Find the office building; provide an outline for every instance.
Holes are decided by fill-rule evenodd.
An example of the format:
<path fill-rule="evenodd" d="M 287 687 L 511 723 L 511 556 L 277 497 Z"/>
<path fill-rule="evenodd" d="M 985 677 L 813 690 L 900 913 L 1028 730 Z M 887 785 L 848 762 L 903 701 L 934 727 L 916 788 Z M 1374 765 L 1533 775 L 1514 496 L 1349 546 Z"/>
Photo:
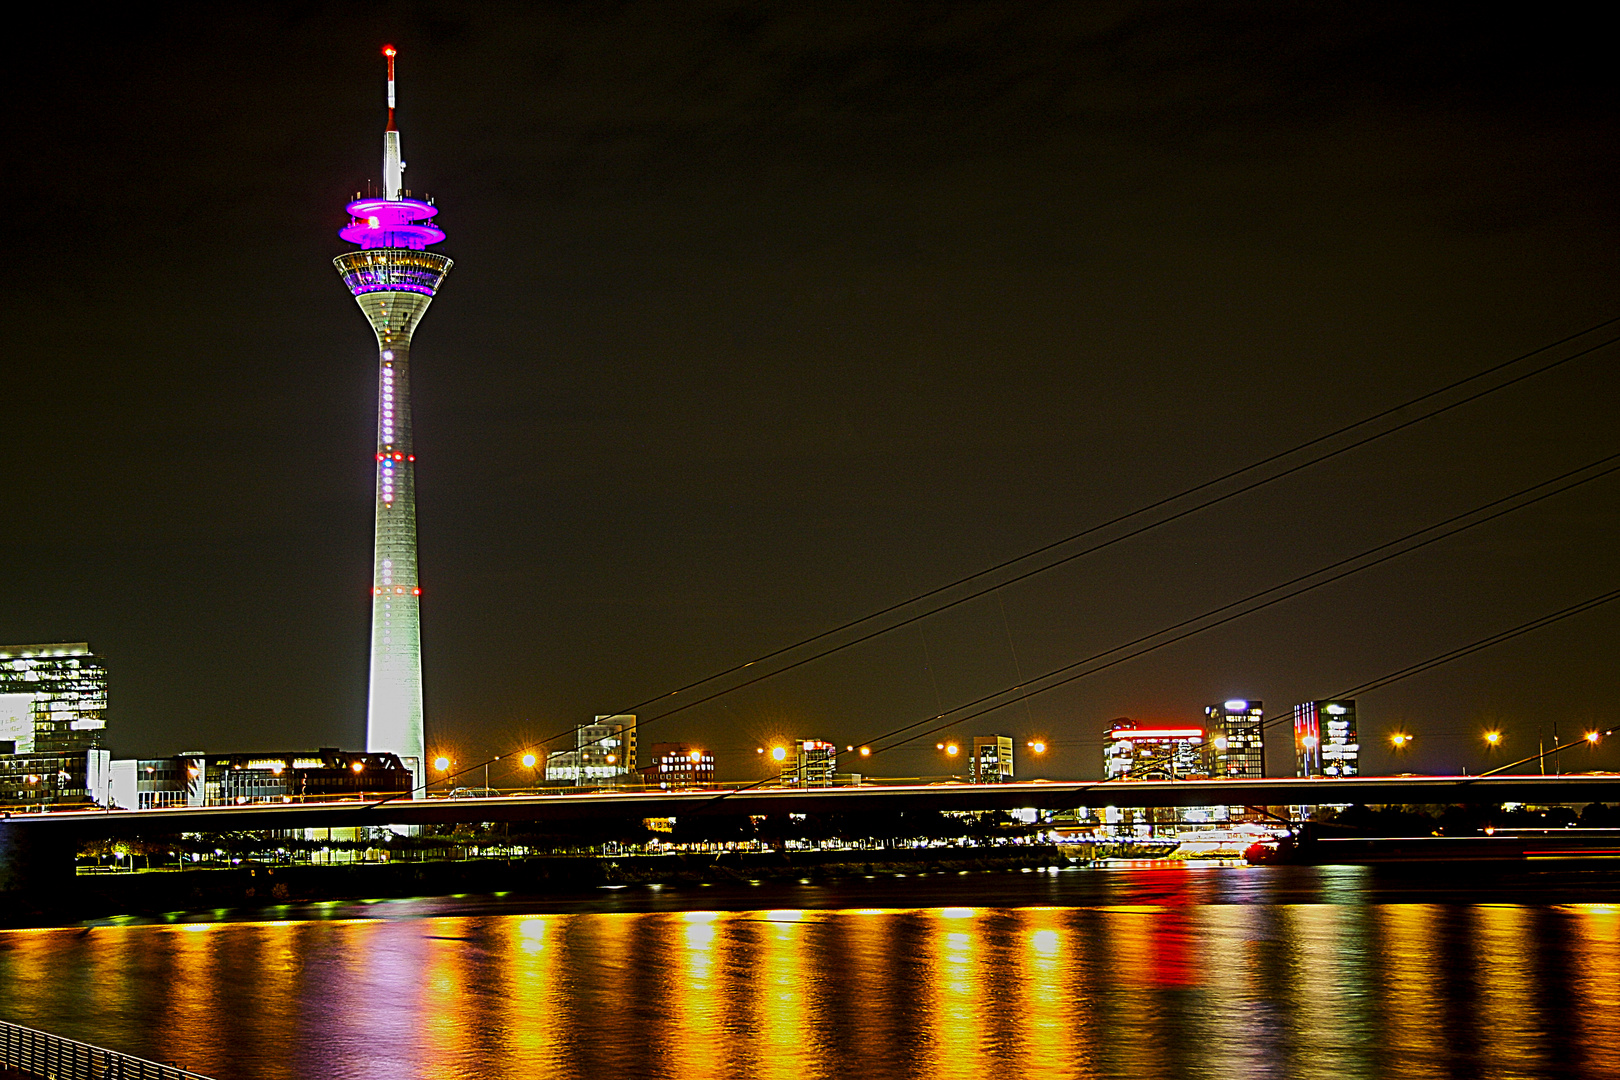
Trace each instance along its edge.
<path fill-rule="evenodd" d="M 1106 779 L 1165 780 L 1206 779 L 1210 777 L 1206 733 L 1202 728 L 1191 726 L 1157 725 L 1145 727 L 1127 718 L 1118 718 L 1104 730 L 1104 763 Z"/>
<path fill-rule="evenodd" d="M 429 199 L 415 199 L 403 186 L 399 131 L 395 127 L 394 49 L 386 48 L 388 120 L 385 132 L 380 196 L 358 197 L 346 207 L 350 220 L 339 236 L 360 248 L 334 259 L 336 268 L 374 330 L 379 350 L 376 450 L 373 596 L 367 734 L 367 751 L 398 755 L 420 782 L 425 761 L 420 624 L 421 583 L 418 568 L 414 477 L 415 453 L 411 407 L 409 355 L 414 332 L 452 265 L 451 259 L 425 249 L 446 237 L 432 221 L 438 211 Z"/>
<path fill-rule="evenodd" d="M 103 802 L 108 786 L 109 751 L 101 749 L 73 752 L 17 754 L 5 752 L 10 743 L 0 743 L 0 804 L 25 807 Z"/>
<path fill-rule="evenodd" d="M 836 746 L 829 742 L 812 739 L 796 740 L 794 756 L 785 761 L 781 772 L 780 781 L 783 786 L 808 787 L 828 787 L 834 782 L 837 756 Z"/>
<path fill-rule="evenodd" d="M 1297 768 L 1299 777 L 1351 777 L 1359 775 L 1359 747 L 1355 700 L 1306 702 L 1295 706 L 1293 715 Z"/>
<path fill-rule="evenodd" d="M 636 716 L 632 714 L 598 715 L 595 723 L 577 726 L 574 749 L 549 754 L 545 762 L 545 777 L 548 782 L 587 786 L 616 782 L 635 771 Z"/>
<path fill-rule="evenodd" d="M 106 724 L 107 676 L 106 663 L 83 642 L 0 647 L 0 743 L 10 743 L 14 754 L 82 753 L 102 746 Z"/>
<path fill-rule="evenodd" d="M 125 809 L 152 809 L 176 806 L 210 806 L 409 794 L 413 776 L 397 755 L 386 753 L 346 752 L 332 747 L 314 751 L 220 755 L 191 752 L 161 759 L 124 759 L 111 762 L 109 789 L 112 806 Z"/>
<path fill-rule="evenodd" d="M 972 756 L 970 760 L 970 780 L 977 783 L 994 783 L 1011 781 L 1014 775 L 1012 738 L 1005 736 L 976 736 L 973 740 Z"/>
<path fill-rule="evenodd" d="M 1266 775 L 1263 725 L 1264 713 L 1261 701 L 1234 699 L 1206 707 L 1207 728 L 1211 757 L 1211 772 L 1216 779 L 1261 779 Z"/>
<path fill-rule="evenodd" d="M 651 749 L 651 762 L 640 770 L 646 786 L 650 788 L 672 789 L 713 787 L 715 779 L 715 758 L 713 752 L 689 743 L 679 742 L 654 743 Z"/>
<path fill-rule="evenodd" d="M 22 806 L 85 803 L 105 791 L 108 752 L 102 749 L 106 726 L 107 672 L 104 660 L 91 652 L 87 642 L 0 646 L 0 803 Z"/>

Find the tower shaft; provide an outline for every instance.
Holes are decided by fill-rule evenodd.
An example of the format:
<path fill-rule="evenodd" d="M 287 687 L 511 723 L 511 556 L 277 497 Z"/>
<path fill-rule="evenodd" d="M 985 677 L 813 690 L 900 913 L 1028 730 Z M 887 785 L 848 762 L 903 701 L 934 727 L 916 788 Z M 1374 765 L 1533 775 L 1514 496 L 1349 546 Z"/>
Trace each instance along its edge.
<path fill-rule="evenodd" d="M 420 627 L 420 581 L 418 571 L 414 476 L 415 455 L 411 411 L 409 350 L 414 329 L 432 300 L 431 296 L 413 292 L 380 291 L 361 294 L 357 299 L 375 331 L 379 347 L 373 596 L 367 738 L 367 750 L 396 752 L 419 777 L 425 756 Z"/>

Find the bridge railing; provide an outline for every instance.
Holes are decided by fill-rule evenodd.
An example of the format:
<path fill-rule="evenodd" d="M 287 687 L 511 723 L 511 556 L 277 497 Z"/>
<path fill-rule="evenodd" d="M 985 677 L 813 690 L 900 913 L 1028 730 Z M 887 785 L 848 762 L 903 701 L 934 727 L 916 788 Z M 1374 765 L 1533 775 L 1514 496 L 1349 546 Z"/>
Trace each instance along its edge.
<path fill-rule="evenodd" d="M 26 1076 L 62 1080 L 209 1080 L 203 1076 L 172 1065 L 158 1063 L 57 1036 L 21 1025 L 0 1021 L 0 1070 L 11 1070 Z"/>

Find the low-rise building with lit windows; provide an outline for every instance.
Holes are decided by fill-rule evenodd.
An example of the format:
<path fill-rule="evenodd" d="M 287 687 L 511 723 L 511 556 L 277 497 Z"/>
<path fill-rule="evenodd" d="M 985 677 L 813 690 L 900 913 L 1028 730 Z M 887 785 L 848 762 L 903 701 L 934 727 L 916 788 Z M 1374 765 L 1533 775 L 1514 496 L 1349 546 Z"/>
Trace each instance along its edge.
<path fill-rule="evenodd" d="M 713 752 L 689 743 L 677 742 L 654 743 L 651 749 L 651 763 L 639 770 L 648 788 L 675 789 L 697 787 L 702 788 L 713 787 L 715 779 L 715 757 Z"/>
<path fill-rule="evenodd" d="M 110 793 L 113 806 L 126 809 L 151 809 L 169 806 L 210 806 L 367 796 L 402 795 L 412 793 L 412 775 L 395 753 L 345 752 L 334 747 L 308 752 L 216 755 L 190 752 L 162 759 L 124 759 L 110 763 Z"/>

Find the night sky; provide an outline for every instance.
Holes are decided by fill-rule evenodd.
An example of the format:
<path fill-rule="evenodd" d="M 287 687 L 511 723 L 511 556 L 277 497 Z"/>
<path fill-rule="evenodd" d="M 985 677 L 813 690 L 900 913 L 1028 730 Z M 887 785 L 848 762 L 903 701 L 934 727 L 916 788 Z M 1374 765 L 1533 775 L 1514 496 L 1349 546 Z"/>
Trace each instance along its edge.
<path fill-rule="evenodd" d="M 4 76 L 6 255 L 0 264 L 0 643 L 87 640 L 112 665 L 110 736 L 116 756 L 364 744 L 376 344 L 333 268 L 346 198 L 380 173 L 384 42 L 397 44 L 406 186 L 436 197 L 454 267 L 413 348 L 428 743 L 469 761 L 625 707 L 1102 521 L 1620 313 L 1620 110 L 1609 30 L 1556 9 L 1350 5 L 666 4 L 438 5 L 140 6 L 111 21 L 44 23 L 14 37 Z M 1619 450 L 1617 345 L 1364 449 L 858 648 L 642 730 L 717 747 L 722 776 L 761 776 L 755 746 L 800 735 L 851 743 L 1052 669 Z M 1280 707 L 1319 698 L 1615 587 L 1618 474 L 1262 613 L 957 728 L 1052 740 L 1046 776 L 1099 776 L 1101 731 L 1112 717 L 1194 722 L 1208 703 L 1243 695 Z M 1620 723 L 1619 602 L 1359 699 L 1367 771 L 1488 768 L 1479 732 L 1499 724 L 1514 758 L 1546 734 Z M 867 768 L 880 776 L 944 773 L 932 736 Z M 1620 769 L 1620 746 L 1564 765 Z M 1397 764 L 1385 736 L 1399 727 L 1419 737 Z M 1271 768 L 1291 772 L 1291 738 L 1279 728 Z"/>

